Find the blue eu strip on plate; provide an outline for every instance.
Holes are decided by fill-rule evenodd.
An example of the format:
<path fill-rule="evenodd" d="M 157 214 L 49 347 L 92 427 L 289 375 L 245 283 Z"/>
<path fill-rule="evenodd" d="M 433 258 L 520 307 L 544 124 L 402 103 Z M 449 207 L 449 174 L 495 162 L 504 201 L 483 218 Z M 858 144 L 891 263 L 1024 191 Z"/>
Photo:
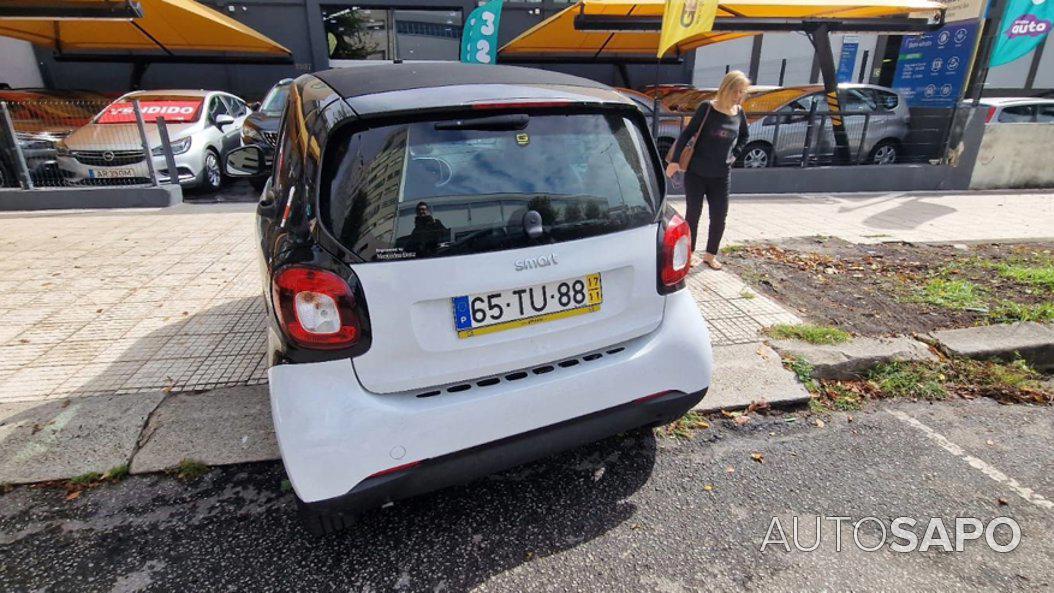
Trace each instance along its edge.
<path fill-rule="evenodd" d="M 472 322 L 469 305 L 469 301 L 467 296 L 461 296 L 452 298 L 454 306 L 456 329 L 459 331 L 470 329 L 472 328 Z"/>

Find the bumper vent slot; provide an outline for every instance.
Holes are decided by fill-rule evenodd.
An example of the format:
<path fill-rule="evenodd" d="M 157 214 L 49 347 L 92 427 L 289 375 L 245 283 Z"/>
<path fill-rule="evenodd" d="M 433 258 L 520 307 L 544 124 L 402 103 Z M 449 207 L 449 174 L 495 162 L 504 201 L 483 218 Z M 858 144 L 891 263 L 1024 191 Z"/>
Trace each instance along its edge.
<path fill-rule="evenodd" d="M 474 384 L 470 383 L 456 384 L 438 390 L 434 389 L 416 394 L 416 398 L 425 398 L 440 395 L 444 392 L 449 393 L 459 393 L 474 389 L 486 388 L 506 382 L 513 382 L 528 378 L 531 374 L 538 375 L 546 374 L 592 362 L 624 352 L 626 347 L 620 346 L 600 352 L 594 352 L 558 362 L 553 364 L 545 364 L 500 376 L 488 377 L 478 380 Z"/>

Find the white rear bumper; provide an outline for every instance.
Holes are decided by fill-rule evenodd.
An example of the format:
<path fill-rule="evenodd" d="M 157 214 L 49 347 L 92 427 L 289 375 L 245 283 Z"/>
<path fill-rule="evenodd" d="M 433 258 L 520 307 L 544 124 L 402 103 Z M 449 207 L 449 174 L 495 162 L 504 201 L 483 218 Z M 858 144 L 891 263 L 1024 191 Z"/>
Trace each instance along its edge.
<path fill-rule="evenodd" d="M 475 385 L 466 391 L 421 398 L 411 394 L 373 394 L 362 389 L 349 360 L 275 366 L 269 370 L 271 402 L 277 438 L 288 475 L 298 496 L 306 502 L 331 499 L 345 494 L 369 476 L 399 466 L 460 451 L 634 401 L 639 398 L 667 390 L 693 393 L 709 387 L 712 370 L 712 355 L 708 329 L 691 295 L 684 289 L 668 297 L 663 323 L 655 331 L 624 344 L 622 351 L 566 368 L 558 367 L 544 374 L 527 373 L 527 378 L 481 387 Z"/>

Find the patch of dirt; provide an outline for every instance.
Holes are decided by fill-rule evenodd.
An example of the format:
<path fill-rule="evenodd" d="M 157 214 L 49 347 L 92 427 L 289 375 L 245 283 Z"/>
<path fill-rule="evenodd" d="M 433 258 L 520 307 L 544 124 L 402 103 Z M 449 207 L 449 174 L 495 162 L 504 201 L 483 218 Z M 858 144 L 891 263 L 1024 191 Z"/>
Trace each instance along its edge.
<path fill-rule="evenodd" d="M 747 243 L 723 255 L 723 261 L 746 282 L 765 294 L 798 311 L 814 323 L 833 325 L 859 335 L 876 336 L 918 333 L 992 323 L 991 311 L 1001 303 L 1035 305 L 1054 300 L 1054 290 L 1020 283 L 1000 275 L 992 266 L 1002 263 L 1049 262 L 1054 256 L 1054 243 L 946 245 L 895 243 L 859 245 L 835 238 L 804 238 L 767 243 Z M 920 290 L 932 279 L 965 280 L 975 285 L 985 302 L 968 309 L 952 309 L 919 301 Z"/>

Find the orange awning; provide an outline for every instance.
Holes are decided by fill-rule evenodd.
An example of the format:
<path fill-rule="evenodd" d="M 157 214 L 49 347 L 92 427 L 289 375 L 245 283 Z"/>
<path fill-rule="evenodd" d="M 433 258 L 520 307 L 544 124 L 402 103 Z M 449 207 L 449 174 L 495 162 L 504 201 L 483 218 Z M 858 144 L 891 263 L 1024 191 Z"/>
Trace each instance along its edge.
<path fill-rule="evenodd" d="M 192 0 L 140 0 L 143 17 L 123 20 L 63 19 L 0 19 L 0 35 L 25 40 L 37 45 L 52 48 L 62 57 L 82 55 L 124 57 L 198 58 L 203 57 L 228 58 L 235 62 L 239 58 L 261 58 L 292 59 L 290 50 L 251 28 L 223 14 Z M 62 0 L 64 8 L 76 3 L 91 6 L 105 5 L 105 0 Z M 47 5 L 48 0 L 40 0 L 40 4 Z"/>
<path fill-rule="evenodd" d="M 655 59 L 659 41 L 659 31 L 582 31 L 575 28 L 575 19 L 580 15 L 661 20 L 665 7 L 664 0 L 581 0 L 572 6 L 531 28 L 500 49 L 499 58 L 510 58 L 521 61 L 557 59 L 586 60 Z M 719 4 L 716 22 L 720 23 L 723 19 L 835 19 L 848 20 L 914 16 L 922 12 L 926 17 L 938 15 L 945 5 L 931 0 L 726 0 Z M 683 41 L 676 49 L 681 53 L 704 46 L 758 33 L 745 28 L 732 31 L 712 31 Z"/>

